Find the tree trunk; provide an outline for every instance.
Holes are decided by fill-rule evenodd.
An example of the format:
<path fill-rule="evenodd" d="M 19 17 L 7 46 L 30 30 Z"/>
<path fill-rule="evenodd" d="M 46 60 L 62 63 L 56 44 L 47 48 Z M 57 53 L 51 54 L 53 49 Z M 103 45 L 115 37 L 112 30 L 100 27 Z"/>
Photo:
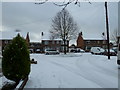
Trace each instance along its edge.
<path fill-rule="evenodd" d="M 64 54 L 66 54 L 66 42 L 65 44 L 66 40 L 64 40 Z"/>

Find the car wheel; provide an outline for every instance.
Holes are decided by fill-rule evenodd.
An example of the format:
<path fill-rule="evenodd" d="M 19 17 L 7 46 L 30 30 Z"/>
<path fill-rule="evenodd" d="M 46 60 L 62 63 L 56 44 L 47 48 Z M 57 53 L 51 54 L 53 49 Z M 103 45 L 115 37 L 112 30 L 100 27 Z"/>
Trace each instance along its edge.
<path fill-rule="evenodd" d="M 92 51 L 91 54 L 94 54 Z"/>
<path fill-rule="evenodd" d="M 49 53 L 46 53 L 46 55 L 49 55 Z"/>
<path fill-rule="evenodd" d="M 120 60 L 117 60 L 117 64 L 120 65 Z"/>

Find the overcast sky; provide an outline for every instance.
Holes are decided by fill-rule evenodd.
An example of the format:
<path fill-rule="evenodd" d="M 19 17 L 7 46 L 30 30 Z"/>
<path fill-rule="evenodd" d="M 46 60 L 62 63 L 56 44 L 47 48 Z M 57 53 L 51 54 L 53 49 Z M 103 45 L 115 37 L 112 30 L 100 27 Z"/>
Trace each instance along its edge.
<path fill-rule="evenodd" d="M 30 39 L 33 43 L 34 40 L 36 42 L 41 40 L 41 32 L 44 32 L 44 36 L 47 38 L 49 38 L 49 31 L 51 28 L 51 23 L 52 17 L 53 19 L 56 14 L 56 13 L 60 11 L 63 8 L 53 5 L 53 3 L 52 2 L 48 2 L 42 5 L 37 5 L 31 2 L 6 2 L 2 3 L 2 26 L 0 26 L 0 30 L 2 31 L 2 37 L 5 38 L 12 38 L 16 34 L 15 30 L 17 29 L 21 30 L 22 37 L 23 35 L 24 37 L 27 33 L 28 31 L 30 34 Z M 92 4 L 86 3 L 88 2 L 83 2 L 80 7 L 76 6 L 73 4 L 71 4 L 66 8 L 77 23 L 79 27 L 79 31 L 82 31 L 83 33 L 83 37 L 86 38 L 101 38 L 102 34 L 102 32 L 106 32 L 105 21 L 105 12 L 104 3 L 102 2 L 95 2 L 97 3 L 92 2 Z M 118 28 L 118 3 L 116 2 L 111 2 L 107 4 L 109 5 L 108 6 L 109 19 L 110 33 L 111 33 L 116 29 Z"/>

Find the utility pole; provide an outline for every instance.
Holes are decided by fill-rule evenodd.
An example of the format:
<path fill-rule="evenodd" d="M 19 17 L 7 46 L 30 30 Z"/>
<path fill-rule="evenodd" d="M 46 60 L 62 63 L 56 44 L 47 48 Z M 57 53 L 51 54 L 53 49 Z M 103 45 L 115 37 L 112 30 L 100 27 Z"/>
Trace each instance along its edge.
<path fill-rule="evenodd" d="M 110 59 L 110 53 L 109 40 L 109 29 L 108 16 L 107 3 L 108 2 L 105 2 L 105 6 L 106 16 L 106 24 L 107 36 L 107 41 L 108 53 L 108 59 Z"/>

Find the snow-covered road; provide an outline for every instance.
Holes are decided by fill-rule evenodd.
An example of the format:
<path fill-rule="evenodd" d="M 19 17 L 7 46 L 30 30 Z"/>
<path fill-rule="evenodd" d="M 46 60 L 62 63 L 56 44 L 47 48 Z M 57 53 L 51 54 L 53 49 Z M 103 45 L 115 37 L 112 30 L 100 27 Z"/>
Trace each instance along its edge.
<path fill-rule="evenodd" d="M 60 54 L 62 55 L 53 55 L 35 54 L 31 54 L 31 58 L 35 58 L 33 59 L 37 60 L 38 64 L 33 64 L 31 68 L 31 72 L 29 78 L 29 80 L 26 85 L 25 88 L 117 88 L 118 86 L 118 70 L 116 62 L 117 57 L 113 55 L 109 61 L 106 56 L 94 55 L 89 54 L 91 53 L 86 53 L 82 54 L 78 53 L 76 54 L 72 53 L 67 55 Z"/>

